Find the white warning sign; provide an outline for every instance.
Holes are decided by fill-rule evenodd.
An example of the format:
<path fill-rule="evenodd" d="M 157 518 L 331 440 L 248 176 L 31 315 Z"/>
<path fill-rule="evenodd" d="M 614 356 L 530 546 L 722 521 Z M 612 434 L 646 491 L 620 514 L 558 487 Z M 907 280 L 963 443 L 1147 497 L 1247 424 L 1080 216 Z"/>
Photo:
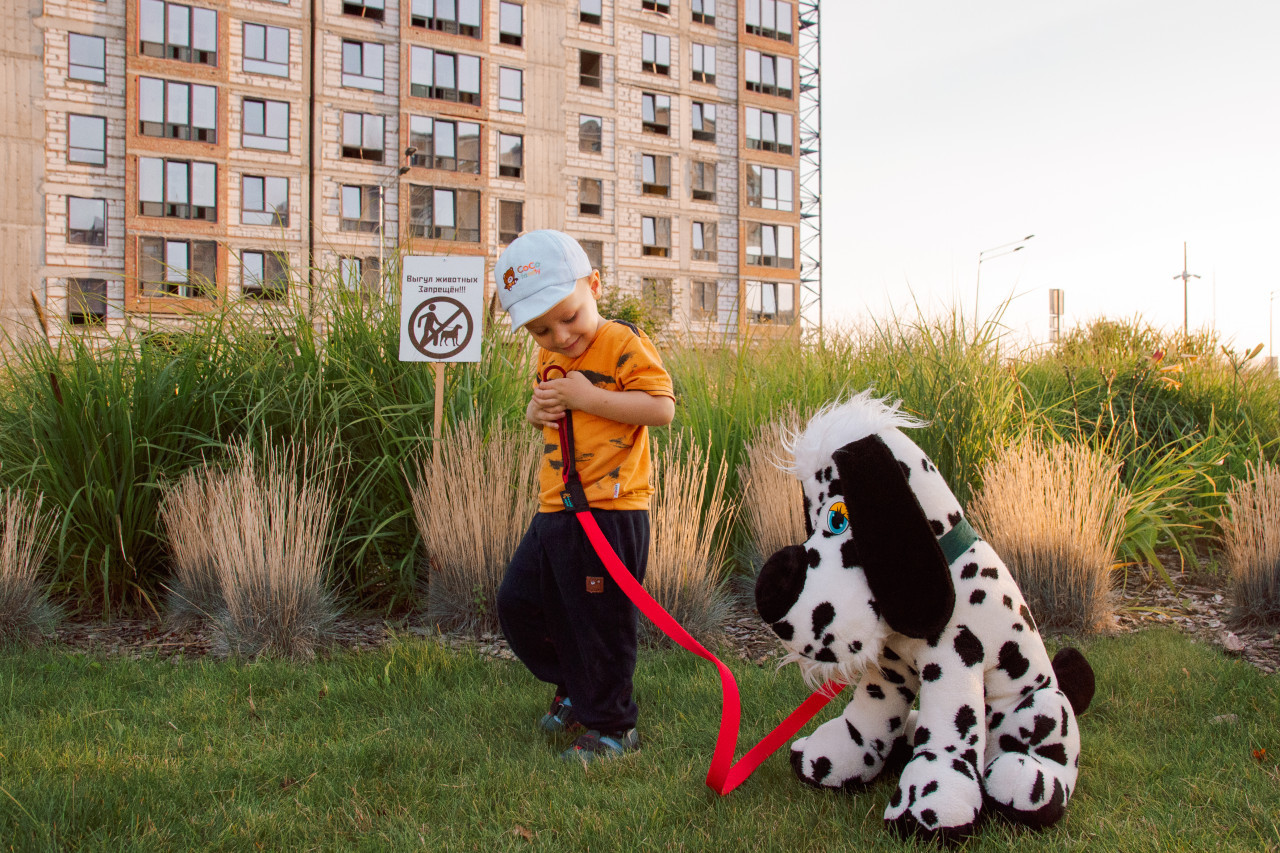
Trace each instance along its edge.
<path fill-rule="evenodd" d="M 482 318 L 484 290 L 484 257 L 466 257 L 406 256 L 402 264 L 399 361 L 479 362 L 481 358 Z"/>

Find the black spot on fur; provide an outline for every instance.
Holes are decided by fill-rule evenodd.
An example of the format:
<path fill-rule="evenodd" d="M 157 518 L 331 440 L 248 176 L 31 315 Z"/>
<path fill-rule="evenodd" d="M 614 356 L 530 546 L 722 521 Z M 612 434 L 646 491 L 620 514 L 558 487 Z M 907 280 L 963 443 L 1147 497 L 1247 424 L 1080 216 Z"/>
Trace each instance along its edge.
<path fill-rule="evenodd" d="M 900 656 L 890 648 L 886 646 L 883 649 L 883 655 L 885 659 L 893 661 L 900 660 Z"/>
<path fill-rule="evenodd" d="M 1026 696 L 1015 708 L 1016 711 L 1021 711 L 1030 708 L 1034 703 L 1034 696 Z M 1026 688 L 1026 692 L 1030 692 L 1030 690 Z"/>
<path fill-rule="evenodd" d="M 860 565 L 861 561 L 858 549 L 855 540 L 851 538 L 843 542 L 840 550 L 841 554 L 842 566 L 846 568 L 851 568 Z"/>
<path fill-rule="evenodd" d="M 1038 803 L 1043 799 L 1045 791 L 1044 776 L 1042 771 L 1037 771 L 1036 778 L 1030 793 L 1030 798 L 1032 803 Z"/>
<path fill-rule="evenodd" d="M 927 457 L 921 459 L 921 467 L 924 472 L 929 472 L 934 469 Z"/>
<path fill-rule="evenodd" d="M 979 568 L 978 563 L 967 563 L 962 567 L 961 574 L 961 578 L 967 580 L 971 579 L 977 576 Z"/>
<path fill-rule="evenodd" d="M 923 796 L 928 796 L 936 792 L 939 788 L 939 784 L 937 780 L 932 780 L 923 787 L 921 794 Z"/>
<path fill-rule="evenodd" d="M 896 788 L 890 800 L 890 805 L 895 808 L 901 804 L 902 798 L 902 792 L 900 788 Z"/>
<path fill-rule="evenodd" d="M 808 655 L 812 653 L 813 649 L 813 644 L 807 644 L 804 648 L 802 652 L 803 654 Z"/>
<path fill-rule="evenodd" d="M 1045 715 L 1036 715 L 1034 719 L 1033 729 L 1029 731 L 1025 729 L 1020 729 L 1021 738 L 1031 744 L 1038 744 L 1045 740 L 1048 735 L 1052 733 L 1055 727 L 1055 720 Z"/>
<path fill-rule="evenodd" d="M 997 568 L 993 567 L 989 567 L 987 568 L 983 568 L 980 573 L 982 577 L 997 579 L 999 576 L 999 572 Z"/>
<path fill-rule="evenodd" d="M 999 727 L 999 726 L 1003 721 L 1004 717 L 1004 713 L 996 713 L 991 715 L 989 726 L 989 728 L 993 730 Z"/>
<path fill-rule="evenodd" d="M 828 602 L 823 602 L 816 606 L 812 612 L 812 629 L 814 638 L 820 638 L 833 620 L 835 615 L 835 608 Z"/>
<path fill-rule="evenodd" d="M 1056 743 L 1048 746 L 1038 747 L 1035 751 L 1036 754 L 1050 760 L 1063 766 L 1067 766 L 1068 762 L 1065 747 L 1062 743 Z"/>
<path fill-rule="evenodd" d="M 1061 724 L 1060 735 L 1063 737 L 1067 737 L 1069 733 L 1069 724 L 1070 716 L 1066 707 L 1065 706 L 1061 708 Z"/>
<path fill-rule="evenodd" d="M 852 653 L 856 654 L 861 652 L 863 648 L 863 645 L 861 641 L 857 641 L 855 640 L 848 644 L 848 648 Z"/>
<path fill-rule="evenodd" d="M 1005 595 L 1002 601 L 1003 605 L 1008 609 L 1013 610 L 1013 602 L 1011 596 Z"/>
<path fill-rule="evenodd" d="M 851 740 L 858 746 L 864 746 L 864 740 L 860 732 L 853 724 L 846 720 L 846 726 Z"/>
<path fill-rule="evenodd" d="M 921 812 L 920 819 L 923 824 L 932 827 L 938 822 L 936 813 L 931 809 L 926 809 Z"/>
<path fill-rule="evenodd" d="M 1020 633 L 1026 631 L 1022 623 L 1016 623 L 1011 626 L 1013 631 Z"/>
<path fill-rule="evenodd" d="M 771 625 L 772 630 L 784 641 L 790 641 L 794 635 L 794 628 L 787 620 L 781 620 Z"/>
<path fill-rule="evenodd" d="M 831 770 L 832 764 L 829 758 L 823 756 L 815 760 L 813 764 L 813 769 L 811 778 L 816 782 L 820 782 L 828 776 Z"/>
<path fill-rule="evenodd" d="M 977 605 L 982 603 L 986 597 L 985 591 L 981 590 L 975 590 L 970 596 L 969 601 L 971 605 Z"/>
<path fill-rule="evenodd" d="M 812 537 L 814 531 L 812 517 L 812 505 L 810 500 L 806 494 L 803 500 L 804 518 L 806 533 L 806 538 Z"/>
<path fill-rule="evenodd" d="M 828 647 L 824 647 L 814 655 L 814 660 L 826 663 L 838 663 L 838 658 L 834 652 Z"/>
<path fill-rule="evenodd" d="M 934 519 L 929 519 L 929 524 L 935 536 L 941 536 L 946 532 L 946 528 L 941 521 Z"/>
<path fill-rule="evenodd" d="M 815 548 L 810 548 L 806 550 L 807 564 L 809 568 L 815 568 L 821 563 L 821 555 Z"/>
<path fill-rule="evenodd" d="M 998 656 L 998 667 L 1006 672 L 1012 680 L 1017 680 L 1027 673 L 1031 662 L 1021 653 L 1019 644 L 1013 641 L 1007 641 L 1001 646 Z"/>
<path fill-rule="evenodd" d="M 822 639 L 823 645 L 830 645 L 834 640 L 834 634 L 830 633 L 826 633 Z"/>
<path fill-rule="evenodd" d="M 905 684 L 905 677 L 899 673 L 891 669 L 886 668 L 882 668 L 882 672 L 885 680 L 893 684 Z"/>
<path fill-rule="evenodd" d="M 967 626 L 960 626 L 954 642 L 955 651 L 961 659 L 965 666 L 972 667 L 984 661 L 984 650 L 980 641 Z"/>
<path fill-rule="evenodd" d="M 954 719 L 954 723 L 957 733 L 962 737 L 966 736 L 969 732 L 977 723 L 977 716 L 973 708 L 967 704 L 963 704 L 957 711 Z"/>
<path fill-rule="evenodd" d="M 1036 632 L 1036 626 L 1029 609 L 1024 603 L 1020 608 L 1019 611 L 1022 618 L 1032 632 Z"/>
<path fill-rule="evenodd" d="M 962 518 L 962 514 L 959 511 L 947 514 L 947 519 L 951 526 L 954 527 L 959 523 Z"/>
<path fill-rule="evenodd" d="M 952 769 L 969 779 L 975 778 L 973 772 L 968 763 L 961 759 L 957 758 L 951 762 Z"/>
<path fill-rule="evenodd" d="M 901 726 L 902 722 L 901 717 L 893 717 L 888 720 L 887 726 L 890 733 L 894 732 Z"/>
<path fill-rule="evenodd" d="M 915 692 L 904 686 L 897 687 L 897 691 L 904 699 L 908 704 L 914 701 L 915 697 Z"/>
<path fill-rule="evenodd" d="M 874 755 L 870 753 L 865 753 L 863 759 L 865 765 L 869 767 L 874 766 L 876 759 Z"/>
<path fill-rule="evenodd" d="M 833 478 L 828 486 L 829 494 L 833 497 L 837 495 L 843 496 L 844 495 L 840 478 Z"/>
<path fill-rule="evenodd" d="M 927 743 L 929 740 L 931 735 L 930 730 L 926 727 L 920 726 L 915 730 L 913 746 L 918 747 Z"/>
<path fill-rule="evenodd" d="M 880 700 L 884 700 L 885 696 L 883 689 L 877 684 L 868 684 L 866 688 L 866 693 L 872 698 Z"/>
<path fill-rule="evenodd" d="M 827 466 L 822 472 L 824 480 L 830 482 L 833 477 L 833 466 Z"/>
<path fill-rule="evenodd" d="M 1003 734 L 999 739 L 999 745 L 1001 750 L 1008 753 L 1014 753 L 1027 754 L 1028 750 L 1028 746 L 1017 738 L 1009 734 Z"/>
<path fill-rule="evenodd" d="M 936 681 L 941 677 L 942 673 L 941 667 L 935 663 L 930 663 L 925 665 L 921 671 L 921 676 L 925 681 L 930 682 Z"/>

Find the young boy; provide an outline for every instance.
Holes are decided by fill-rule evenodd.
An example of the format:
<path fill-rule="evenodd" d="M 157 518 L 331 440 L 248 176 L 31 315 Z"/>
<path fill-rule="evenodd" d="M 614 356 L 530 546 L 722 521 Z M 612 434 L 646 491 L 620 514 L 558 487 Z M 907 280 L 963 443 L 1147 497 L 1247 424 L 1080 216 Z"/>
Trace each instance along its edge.
<path fill-rule="evenodd" d="M 509 313 L 513 327 L 525 327 L 538 345 L 538 379 L 526 412 L 527 421 L 544 431 L 544 454 L 539 473 L 540 506 L 510 564 L 498 593 L 498 619 L 513 651 L 537 678 L 555 686 L 554 700 L 538 725 L 547 732 L 586 729 L 561 757 L 586 761 L 620 756 L 640 748 L 631 683 L 636 661 L 638 615 L 635 607 L 610 578 L 575 517 L 562 503 L 562 464 L 557 425 L 572 410 L 575 460 L 592 513 L 618 556 L 637 579 L 643 580 L 649 549 L 650 458 L 647 427 L 670 424 L 674 414 L 673 386 L 650 339 L 631 324 L 603 319 L 597 309 L 601 281 L 580 245 L 569 234 L 543 229 L 521 235 L 501 254 L 494 274 L 502 307 Z M 550 365 L 562 367 L 565 376 L 540 381 Z"/>

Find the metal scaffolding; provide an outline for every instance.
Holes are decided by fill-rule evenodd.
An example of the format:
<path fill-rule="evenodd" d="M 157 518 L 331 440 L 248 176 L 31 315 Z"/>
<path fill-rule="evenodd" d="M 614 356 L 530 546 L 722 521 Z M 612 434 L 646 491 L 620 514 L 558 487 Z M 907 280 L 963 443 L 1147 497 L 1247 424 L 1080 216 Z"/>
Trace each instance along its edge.
<path fill-rule="evenodd" d="M 799 60 L 799 138 L 800 154 L 799 177 L 800 203 L 800 281 L 799 298 L 801 333 L 806 343 L 821 343 L 823 328 L 822 293 L 821 177 L 820 48 L 820 0 L 798 0 L 799 31 L 798 38 Z"/>

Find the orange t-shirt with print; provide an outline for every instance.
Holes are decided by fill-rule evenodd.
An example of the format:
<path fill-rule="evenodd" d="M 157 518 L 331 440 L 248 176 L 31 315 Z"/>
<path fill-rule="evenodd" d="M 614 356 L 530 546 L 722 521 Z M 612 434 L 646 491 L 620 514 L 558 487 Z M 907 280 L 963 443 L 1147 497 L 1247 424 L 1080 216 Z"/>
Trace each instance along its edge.
<path fill-rule="evenodd" d="M 653 490 L 647 426 L 624 424 L 588 413 L 573 411 L 574 458 L 590 508 L 626 510 L 648 509 Z M 541 377 L 549 365 L 557 365 L 567 372 L 580 371 L 596 386 L 611 391 L 640 391 L 674 398 L 672 382 L 653 343 L 643 331 L 624 321 L 604 321 L 586 352 L 573 359 L 540 348 L 536 374 Z M 539 473 L 540 489 L 540 512 L 559 512 L 565 509 L 560 493 L 564 488 L 558 430 L 553 425 L 544 427 L 544 453 Z"/>

